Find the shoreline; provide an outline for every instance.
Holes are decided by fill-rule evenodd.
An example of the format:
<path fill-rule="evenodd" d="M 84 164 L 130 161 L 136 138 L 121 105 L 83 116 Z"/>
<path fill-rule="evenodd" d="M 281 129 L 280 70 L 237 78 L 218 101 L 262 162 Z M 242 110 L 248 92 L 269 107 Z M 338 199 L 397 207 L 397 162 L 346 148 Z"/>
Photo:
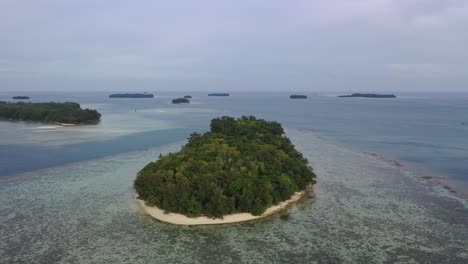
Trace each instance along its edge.
<path fill-rule="evenodd" d="M 90 124 L 82 123 L 75 123 L 77 124 L 72 123 L 68 123 L 50 122 L 36 121 L 26 120 L 10 119 L 12 118 L 7 119 L 3 118 L 0 118 L 0 121 L 6 121 L 15 123 L 20 122 L 21 122 L 29 124 L 41 124 L 43 125 L 36 128 L 45 129 L 53 129 L 58 128 L 73 127 L 85 125 L 89 125 Z"/>
<path fill-rule="evenodd" d="M 309 195 L 310 191 L 313 191 L 311 186 L 300 192 L 295 192 L 291 197 L 291 198 L 276 205 L 270 207 L 261 215 L 255 216 L 250 213 L 237 213 L 223 216 L 223 218 L 210 218 L 203 216 L 192 218 L 186 216 L 186 215 L 175 213 L 165 213 L 164 210 L 154 206 L 147 206 L 143 200 L 137 199 L 137 202 L 140 208 L 147 214 L 157 220 L 168 223 L 178 225 L 209 225 L 228 224 L 245 222 L 264 218 L 285 210 L 296 203 Z"/>
<path fill-rule="evenodd" d="M 60 128 L 73 127 L 80 126 L 80 124 L 62 123 L 57 123 L 53 122 L 55 123 L 45 123 L 45 125 L 37 127 L 39 129 L 56 129 Z"/>

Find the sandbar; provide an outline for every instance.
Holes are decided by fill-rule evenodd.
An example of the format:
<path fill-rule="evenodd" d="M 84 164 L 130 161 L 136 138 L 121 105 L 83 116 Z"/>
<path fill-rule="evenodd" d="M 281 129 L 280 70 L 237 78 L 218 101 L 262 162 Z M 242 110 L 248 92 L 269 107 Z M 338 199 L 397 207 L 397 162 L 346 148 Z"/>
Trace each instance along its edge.
<path fill-rule="evenodd" d="M 165 211 L 157 207 L 146 205 L 143 200 L 137 199 L 139 205 L 145 213 L 160 221 L 177 225 L 207 225 L 226 224 L 244 222 L 267 217 L 271 215 L 286 209 L 303 198 L 309 195 L 311 188 L 309 187 L 302 191 L 294 193 L 291 198 L 276 205 L 270 207 L 261 215 L 255 216 L 250 213 L 237 213 L 223 216 L 223 218 L 210 218 L 205 216 L 195 217 L 188 217 L 182 214 L 174 213 L 165 213 Z"/>

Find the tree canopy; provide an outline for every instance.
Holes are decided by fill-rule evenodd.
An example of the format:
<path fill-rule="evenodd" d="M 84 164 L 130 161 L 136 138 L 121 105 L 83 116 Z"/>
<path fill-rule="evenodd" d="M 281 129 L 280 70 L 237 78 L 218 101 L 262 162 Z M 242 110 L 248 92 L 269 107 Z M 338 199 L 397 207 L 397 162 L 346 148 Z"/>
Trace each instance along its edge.
<path fill-rule="evenodd" d="M 180 213 L 190 216 L 196 216 L 202 214 L 209 217 L 218 217 L 237 212 L 248 212 L 254 215 L 261 215 L 268 207 L 290 198 L 294 192 L 302 190 L 315 183 L 316 177 L 305 158 L 296 150 L 290 140 L 284 136 L 284 130 L 279 123 L 257 119 L 253 116 L 236 119 L 226 116 L 211 120 L 211 131 L 203 134 L 191 133 L 187 144 L 178 152 L 162 156 L 156 161 L 150 163 L 139 172 L 135 181 L 134 185 L 140 199 L 144 200 L 148 205 L 156 206 L 166 211 Z"/>
<path fill-rule="evenodd" d="M 96 123 L 100 120 L 101 114 L 95 110 L 87 109 L 82 109 L 78 103 L 69 102 L 61 103 L 28 103 L 20 102 L 16 103 L 0 102 L 0 118 L 7 119 L 30 121 L 63 123 L 80 124 L 87 124 Z"/>

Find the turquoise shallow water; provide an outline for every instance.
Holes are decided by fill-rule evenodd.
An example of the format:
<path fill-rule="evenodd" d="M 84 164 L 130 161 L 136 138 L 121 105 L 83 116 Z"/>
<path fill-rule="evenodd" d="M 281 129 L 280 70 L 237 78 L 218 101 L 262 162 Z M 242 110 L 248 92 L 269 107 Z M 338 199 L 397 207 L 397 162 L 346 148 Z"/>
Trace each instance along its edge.
<path fill-rule="evenodd" d="M 85 93 L 81 92 L 25 92 L 35 101 L 76 101 L 87 107 L 97 108 L 103 115 L 102 122 L 96 126 L 79 127 L 63 129 L 43 129 L 41 124 L 18 122 L 0 122 L 0 177 L 39 168 L 43 168 L 96 157 L 88 142 L 100 142 L 100 150 L 114 149 L 113 153 L 104 153 L 100 156 L 122 153 L 162 145 L 181 140 L 182 134 L 167 132 L 171 129 L 185 129 L 182 133 L 207 130 L 210 119 L 223 115 L 253 115 L 272 120 L 276 120 L 289 127 L 307 129 L 332 139 L 412 163 L 448 177 L 468 193 L 468 93 L 452 94 L 398 94 L 399 98 L 387 100 L 375 100 L 363 98 L 337 98 L 330 94 L 315 95 L 310 93 L 308 100 L 290 100 L 287 93 L 231 93 L 230 97 L 208 97 L 206 93 L 190 93 L 193 97 L 191 105 L 171 105 L 171 99 L 187 93 L 156 93 L 156 99 L 107 99 L 108 93 L 100 92 Z M 0 96 L 0 100 L 6 100 L 15 93 L 2 92 Z M 73 149 L 81 155 L 71 154 L 69 148 L 60 146 L 71 145 Z M 49 152 L 57 155 L 40 155 Z M 56 157 L 64 157 L 63 161 Z"/>
<path fill-rule="evenodd" d="M 425 168 L 426 172 L 443 175 L 462 188 L 468 181 L 468 127 L 462 124 L 468 114 L 467 95 L 406 95 L 396 100 L 343 100 L 328 96 L 311 96 L 305 101 L 288 100 L 287 94 L 233 94 L 228 98 L 209 98 L 204 94 L 191 93 L 194 97 L 190 105 L 170 105 L 170 99 L 181 95 L 161 94 L 154 100 L 109 100 L 104 93 L 30 93 L 34 101 L 76 101 L 103 112 L 103 121 L 96 126 L 50 129 L 43 124 L 18 122 L 0 122 L 0 263 L 276 263 L 294 262 L 327 263 L 464 263 L 468 261 L 467 201 L 452 196 L 445 190 L 420 179 L 421 173 L 416 167 Z M 234 115 L 250 114 L 283 122 L 292 140 L 311 162 L 319 177 L 314 198 L 305 201 L 285 214 L 251 223 L 212 227 L 182 227 L 161 223 L 140 212 L 135 203 L 132 183 L 138 170 L 162 152 L 176 151 L 191 131 L 206 131 L 211 118 L 225 114 Z M 398 166 L 387 157 L 407 161 L 411 166 Z M 367 155 L 366 151 L 381 153 L 385 156 Z M 9 95 L 0 93 L 0 101 Z"/>
<path fill-rule="evenodd" d="M 311 162 L 319 178 L 313 197 L 290 209 L 287 213 L 256 222 L 221 226 L 182 227 L 159 222 L 142 213 L 136 205 L 134 192 L 131 186 L 136 173 L 141 167 L 162 153 L 177 150 L 182 143 L 56 167 L 4 178 L 0 187 L 0 247 L 1 263 L 284 263 L 288 262 L 329 263 L 396 263 L 466 263 L 468 242 L 468 206 L 431 188 L 412 176 L 410 171 L 370 155 L 318 137 L 313 134 L 292 129 L 287 131 L 292 140 Z"/>

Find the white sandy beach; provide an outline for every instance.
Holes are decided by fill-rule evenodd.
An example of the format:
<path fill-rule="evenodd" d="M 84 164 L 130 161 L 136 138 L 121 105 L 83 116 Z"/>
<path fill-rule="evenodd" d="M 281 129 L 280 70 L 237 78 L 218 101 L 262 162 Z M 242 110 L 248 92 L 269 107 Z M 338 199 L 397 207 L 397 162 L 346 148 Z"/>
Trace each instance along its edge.
<path fill-rule="evenodd" d="M 43 126 L 35 127 L 38 129 L 57 129 L 63 127 L 59 125 L 46 125 L 48 126 Z"/>
<path fill-rule="evenodd" d="M 67 127 L 74 126 L 78 126 L 78 124 L 66 123 L 57 123 L 62 127 Z"/>
<path fill-rule="evenodd" d="M 60 128 L 69 127 L 77 126 L 77 124 L 63 123 L 52 123 L 55 125 L 46 125 L 37 127 L 37 129 L 56 129 Z"/>
<path fill-rule="evenodd" d="M 304 197 L 311 191 L 308 187 L 307 189 L 301 192 L 297 192 L 293 194 L 289 200 L 282 202 L 277 205 L 272 206 L 267 209 L 263 214 L 259 216 L 255 216 L 249 213 L 238 213 L 224 216 L 223 219 L 217 218 L 199 217 L 191 218 L 181 214 L 173 213 L 166 213 L 162 210 L 157 207 L 152 207 L 145 205 L 144 201 L 138 199 L 137 201 L 141 208 L 148 214 L 154 218 L 161 221 L 173 224 L 180 225 L 206 225 L 225 224 L 242 222 L 249 221 L 266 217 L 278 212 L 286 209 L 290 206 Z"/>

